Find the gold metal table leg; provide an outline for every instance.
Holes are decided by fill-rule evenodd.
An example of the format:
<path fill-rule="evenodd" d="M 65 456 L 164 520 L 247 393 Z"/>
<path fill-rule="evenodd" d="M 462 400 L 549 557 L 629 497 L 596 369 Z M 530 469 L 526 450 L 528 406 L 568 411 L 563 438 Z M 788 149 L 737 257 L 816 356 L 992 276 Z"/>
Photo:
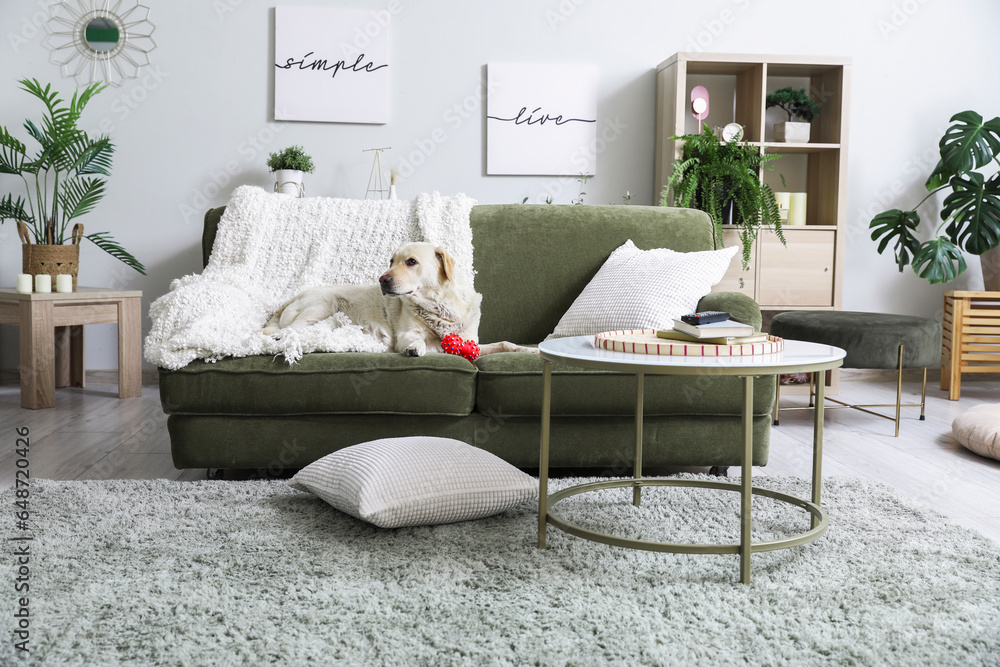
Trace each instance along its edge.
<path fill-rule="evenodd" d="M 642 422 L 643 418 L 644 386 L 644 373 L 637 373 L 636 401 L 635 412 L 635 431 L 636 435 L 634 467 L 634 476 L 636 480 L 642 477 L 642 452 L 643 430 Z M 641 487 L 637 485 L 633 490 L 633 505 L 639 508 L 641 501 Z"/>
<path fill-rule="evenodd" d="M 821 506 L 822 462 L 822 451 L 825 393 L 825 372 L 819 372 L 812 375 L 816 376 L 816 404 L 814 412 L 813 464 L 812 485 L 812 501 L 817 507 Z M 811 528 L 816 528 L 819 523 L 819 518 L 813 514 L 811 521 Z"/>
<path fill-rule="evenodd" d="M 899 433 L 899 427 L 901 408 L 901 398 L 902 384 L 903 364 L 904 346 L 900 343 L 899 348 L 898 363 L 897 384 L 895 420 L 895 437 L 898 437 Z"/>
<path fill-rule="evenodd" d="M 545 360 L 543 375 L 543 393 L 541 423 L 540 459 L 539 466 L 539 490 L 538 547 L 542 549 L 546 548 L 546 532 L 548 508 L 548 484 L 549 462 L 550 428 L 551 394 L 551 363 Z"/>
<path fill-rule="evenodd" d="M 740 550 L 740 570 L 742 583 L 746 584 L 750 583 L 751 558 L 752 541 L 751 536 L 752 474 L 753 416 L 753 376 L 749 375 L 744 377 L 743 389 L 744 399 L 742 417 L 744 436 L 744 446 L 741 475 L 741 527 Z"/>

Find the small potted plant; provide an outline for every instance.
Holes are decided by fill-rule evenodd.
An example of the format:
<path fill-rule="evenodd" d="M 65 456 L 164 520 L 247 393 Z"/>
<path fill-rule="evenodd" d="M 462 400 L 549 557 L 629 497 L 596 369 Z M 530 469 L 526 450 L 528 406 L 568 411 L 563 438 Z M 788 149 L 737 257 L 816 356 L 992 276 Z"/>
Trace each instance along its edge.
<path fill-rule="evenodd" d="M 279 152 L 270 154 L 267 161 L 267 165 L 271 171 L 275 173 L 276 180 L 275 191 L 282 194 L 291 194 L 302 198 L 305 194 L 303 182 L 304 173 L 312 173 L 314 169 L 312 158 L 304 152 L 303 146 L 293 145 Z"/>
<path fill-rule="evenodd" d="M 766 108 L 779 107 L 788 115 L 788 121 L 774 124 L 774 138 L 775 142 L 798 143 L 807 143 L 810 138 L 811 120 L 820 113 L 821 109 L 819 104 L 810 98 L 805 88 L 796 89 L 791 87 L 785 87 L 766 94 Z"/>
<path fill-rule="evenodd" d="M 968 110 L 955 115 L 949 120 L 952 124 L 939 141 L 940 161 L 925 183 L 929 193 L 910 210 L 891 209 L 878 214 L 870 221 L 871 239 L 880 242 L 876 250 L 881 254 L 892 244 L 896 263 L 900 272 L 910 263 L 917 275 L 935 285 L 952 281 L 968 267 L 961 251 L 980 256 L 986 291 L 1000 290 L 1000 173 L 994 169 L 1000 162 L 1000 116 L 985 122 L 981 114 Z M 930 240 L 920 242 L 918 228 L 921 222 L 918 209 L 935 194 L 944 190 L 951 190 L 943 201 L 940 213 L 941 221 Z"/>

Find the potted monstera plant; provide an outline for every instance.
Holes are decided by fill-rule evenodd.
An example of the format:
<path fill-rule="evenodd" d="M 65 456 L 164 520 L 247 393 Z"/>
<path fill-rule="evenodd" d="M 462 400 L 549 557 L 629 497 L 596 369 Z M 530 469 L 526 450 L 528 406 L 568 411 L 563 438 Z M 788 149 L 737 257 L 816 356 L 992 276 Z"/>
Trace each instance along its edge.
<path fill-rule="evenodd" d="M 20 176 L 24 183 L 26 198 L 9 193 L 0 200 L 0 223 L 12 218 L 17 223 L 23 246 L 23 273 L 71 274 L 76 285 L 80 239 L 85 238 L 145 276 L 145 267 L 106 232 L 83 234 L 83 226 L 77 222 L 71 230 L 70 223 L 93 210 L 105 195 L 106 180 L 110 175 L 114 147 L 107 135 L 91 138 L 77 123 L 85 107 L 92 97 L 105 88 L 106 84 L 93 84 L 75 93 L 67 106 L 50 84 L 43 87 L 36 79 L 20 80 L 21 88 L 44 103 L 47 112 L 39 125 L 28 119 L 23 125 L 29 136 L 39 144 L 38 152 L 30 157 L 27 147 L 4 126 L 0 126 L 0 173 Z"/>
<path fill-rule="evenodd" d="M 661 204 L 698 209 L 707 212 L 715 222 L 719 239 L 723 224 L 738 224 L 742 247 L 742 261 L 744 270 L 749 265 L 755 240 L 761 227 L 771 228 L 784 245 L 784 240 L 778 206 L 772 189 L 759 178 L 761 169 L 773 170 L 772 162 L 783 156 L 768 153 L 762 148 L 744 143 L 739 136 L 729 141 L 721 141 L 705 124 L 702 133 L 670 137 L 684 142 L 681 158 L 674 161 L 672 171 L 661 194 Z"/>
<path fill-rule="evenodd" d="M 799 143 L 807 143 L 810 139 L 811 122 L 815 116 L 820 114 L 821 108 L 819 104 L 810 98 L 805 88 L 796 89 L 791 87 L 785 87 L 767 94 L 765 100 L 766 108 L 779 107 L 787 114 L 788 120 L 774 125 L 774 140 L 778 142 Z"/>
<path fill-rule="evenodd" d="M 303 146 L 294 145 L 284 149 L 280 152 L 270 153 L 267 161 L 267 165 L 271 171 L 275 173 L 276 180 L 275 191 L 284 194 L 292 194 L 302 198 L 305 194 L 303 179 L 305 173 L 312 173 L 314 169 L 312 158 L 304 152 Z"/>
<path fill-rule="evenodd" d="M 963 251 L 980 256 L 987 290 L 1000 292 L 1000 172 L 985 174 L 982 169 L 992 164 L 1000 165 L 1000 116 L 986 122 L 979 113 L 969 110 L 954 115 L 949 126 L 939 142 L 940 160 L 925 184 L 930 193 L 910 210 L 891 209 L 875 215 L 870 224 L 872 240 L 880 240 L 877 251 L 882 254 L 891 242 L 899 271 L 912 262 L 913 269 L 920 277 L 936 284 L 950 282 L 967 269 Z M 930 240 L 921 242 L 916 235 L 921 221 L 918 209 L 934 195 L 949 190 L 940 210 L 941 221 Z"/>

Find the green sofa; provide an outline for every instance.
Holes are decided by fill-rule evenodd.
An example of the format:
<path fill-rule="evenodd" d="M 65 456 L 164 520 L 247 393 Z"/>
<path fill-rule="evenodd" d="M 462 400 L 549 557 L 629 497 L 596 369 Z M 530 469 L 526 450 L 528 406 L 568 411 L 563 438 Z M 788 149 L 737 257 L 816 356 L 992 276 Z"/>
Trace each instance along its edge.
<path fill-rule="evenodd" d="M 396 354 L 312 353 L 290 367 L 283 358 L 259 357 L 225 359 L 212 364 L 198 360 L 177 371 L 159 370 L 160 401 L 167 414 L 173 461 L 177 468 L 230 468 L 268 470 L 273 474 L 298 469 L 339 448 L 378 438 L 413 435 L 449 437 L 472 443 L 521 468 L 537 468 L 543 363 L 536 354 L 499 352 L 471 363 L 456 355 L 432 354 L 416 359 Z M 711 221 L 702 211 L 640 206 L 514 205 L 476 205 L 471 215 L 475 251 L 476 289 L 483 294 L 480 342 L 510 341 L 532 346 L 544 339 L 615 248 L 631 238 L 639 248 L 665 247 L 684 252 L 714 249 L 715 237 Z M 741 384 L 738 378 L 647 376 L 645 381 L 644 466 L 738 466 L 741 456 Z M 635 376 L 556 365 L 553 374 L 551 466 L 595 469 L 594 473 L 625 473 L 631 468 L 634 448 Z M 774 376 L 755 382 L 753 464 L 766 464 L 774 393 Z M 762 320 L 758 304 L 741 293 L 716 292 L 703 297 L 698 310 L 722 310 L 759 328 Z M 206 213 L 202 252 L 207 263 L 223 208 Z"/>

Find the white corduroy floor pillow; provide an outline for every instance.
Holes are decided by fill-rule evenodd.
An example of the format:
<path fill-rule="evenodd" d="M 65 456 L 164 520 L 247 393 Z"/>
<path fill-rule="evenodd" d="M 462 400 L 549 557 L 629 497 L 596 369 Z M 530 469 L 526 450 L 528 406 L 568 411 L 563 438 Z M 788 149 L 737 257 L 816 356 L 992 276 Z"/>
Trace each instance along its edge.
<path fill-rule="evenodd" d="M 425 436 L 375 440 L 344 448 L 321 458 L 298 472 L 288 483 L 294 488 L 313 493 L 337 509 L 357 518 L 383 528 L 439 524 L 482 518 L 501 512 L 538 496 L 538 481 L 489 452 L 453 439 Z"/>
<path fill-rule="evenodd" d="M 953 435 L 959 443 L 968 449 L 982 456 L 1000 460 L 1000 404 L 980 404 L 965 411 L 954 420 L 952 425 Z"/>
<path fill-rule="evenodd" d="M 663 248 L 642 251 L 629 240 L 613 252 L 563 316 L 549 338 L 596 334 L 605 331 L 627 329 L 670 329 L 673 321 L 696 310 L 698 302 L 721 280 L 738 248 L 734 246 L 720 250 L 683 253 Z"/>

